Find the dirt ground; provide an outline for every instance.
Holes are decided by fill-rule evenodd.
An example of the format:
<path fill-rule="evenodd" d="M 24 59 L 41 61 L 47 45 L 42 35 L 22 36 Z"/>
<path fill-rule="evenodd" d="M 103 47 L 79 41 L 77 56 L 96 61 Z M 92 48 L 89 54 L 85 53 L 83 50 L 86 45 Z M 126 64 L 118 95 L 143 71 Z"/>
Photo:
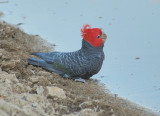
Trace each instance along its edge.
<path fill-rule="evenodd" d="M 157 116 L 148 109 L 146 109 L 128 101 L 118 97 L 110 94 L 109 91 L 105 90 L 102 85 L 95 81 L 91 79 L 87 80 L 88 84 L 86 84 L 79 82 L 75 82 L 72 80 L 64 79 L 55 73 L 51 73 L 46 71 L 41 68 L 36 67 L 27 64 L 26 60 L 31 56 L 30 53 L 35 52 L 46 52 L 54 50 L 54 46 L 42 39 L 36 35 L 29 35 L 20 30 L 18 27 L 12 26 L 4 22 L 0 22 L 0 116 L 63 116 L 122 116 Z M 63 90 L 65 97 L 57 96 L 59 95 L 51 96 L 47 96 L 44 94 L 47 87 L 57 87 Z"/>

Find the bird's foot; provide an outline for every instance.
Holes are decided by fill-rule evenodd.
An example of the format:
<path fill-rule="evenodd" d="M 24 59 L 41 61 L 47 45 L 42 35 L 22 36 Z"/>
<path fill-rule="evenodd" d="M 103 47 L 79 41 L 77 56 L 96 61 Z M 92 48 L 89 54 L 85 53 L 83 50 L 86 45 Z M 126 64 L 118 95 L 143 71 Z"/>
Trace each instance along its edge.
<path fill-rule="evenodd" d="M 65 74 L 64 73 L 63 78 L 71 79 L 71 77 L 69 75 Z"/>
<path fill-rule="evenodd" d="M 81 82 L 87 84 L 88 84 L 84 79 L 80 78 L 75 78 L 77 79 L 73 79 L 77 82 Z"/>
<path fill-rule="evenodd" d="M 77 77 L 78 78 L 72 77 L 68 76 L 70 75 L 65 74 L 64 73 L 63 78 L 70 79 L 72 79 L 77 82 L 81 82 L 87 84 L 88 84 L 84 79 Z"/>

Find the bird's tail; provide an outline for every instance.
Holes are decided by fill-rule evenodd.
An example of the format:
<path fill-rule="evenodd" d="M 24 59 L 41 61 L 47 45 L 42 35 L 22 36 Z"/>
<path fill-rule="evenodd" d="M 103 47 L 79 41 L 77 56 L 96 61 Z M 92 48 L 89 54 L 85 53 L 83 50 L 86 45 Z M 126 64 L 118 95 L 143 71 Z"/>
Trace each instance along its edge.
<path fill-rule="evenodd" d="M 60 75 L 63 75 L 63 72 L 57 70 L 52 66 L 54 65 L 49 64 L 45 61 L 41 59 L 32 58 L 28 58 L 27 62 L 28 60 L 28 64 L 36 66 L 41 67 L 51 72 L 54 72 Z"/>
<path fill-rule="evenodd" d="M 32 58 L 28 58 L 27 62 L 28 60 L 28 64 L 29 64 L 40 67 L 46 67 L 47 65 L 47 64 L 44 60 L 40 59 Z"/>

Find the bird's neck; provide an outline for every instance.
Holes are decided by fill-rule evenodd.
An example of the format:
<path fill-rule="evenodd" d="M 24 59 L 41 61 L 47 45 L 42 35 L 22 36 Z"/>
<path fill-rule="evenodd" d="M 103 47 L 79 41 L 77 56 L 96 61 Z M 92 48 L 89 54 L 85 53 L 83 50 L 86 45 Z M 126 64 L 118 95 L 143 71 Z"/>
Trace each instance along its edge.
<path fill-rule="evenodd" d="M 84 51 L 91 51 L 98 52 L 103 51 L 104 44 L 103 44 L 99 47 L 95 47 L 93 46 L 89 43 L 83 39 L 82 42 L 82 46 L 81 50 Z"/>

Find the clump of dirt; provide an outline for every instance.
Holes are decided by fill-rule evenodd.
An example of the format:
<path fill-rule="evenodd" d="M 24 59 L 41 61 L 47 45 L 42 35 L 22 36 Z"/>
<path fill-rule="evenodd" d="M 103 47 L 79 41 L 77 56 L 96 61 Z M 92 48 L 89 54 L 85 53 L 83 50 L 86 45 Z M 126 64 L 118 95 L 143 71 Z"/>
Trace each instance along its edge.
<path fill-rule="evenodd" d="M 66 116 L 120 116 L 154 116 L 155 114 L 141 107 L 134 105 L 128 101 L 122 99 L 118 97 L 114 96 L 110 94 L 106 91 L 96 82 L 92 80 L 87 80 L 88 84 L 73 81 L 73 80 L 64 79 L 56 73 L 51 73 L 46 71 L 41 68 L 32 66 L 27 64 L 27 60 L 32 52 L 48 52 L 54 50 L 54 45 L 49 44 L 38 36 L 30 35 L 26 34 L 18 28 L 10 25 L 5 22 L 1 22 L 0 25 L 0 114 L 4 116 L 14 115 L 19 116 L 31 116 L 29 115 L 52 116 L 54 115 L 59 116 L 63 115 Z M 57 87 L 62 89 L 65 93 L 66 97 L 63 98 L 54 96 L 50 97 L 45 96 L 43 93 L 46 87 Z"/>

